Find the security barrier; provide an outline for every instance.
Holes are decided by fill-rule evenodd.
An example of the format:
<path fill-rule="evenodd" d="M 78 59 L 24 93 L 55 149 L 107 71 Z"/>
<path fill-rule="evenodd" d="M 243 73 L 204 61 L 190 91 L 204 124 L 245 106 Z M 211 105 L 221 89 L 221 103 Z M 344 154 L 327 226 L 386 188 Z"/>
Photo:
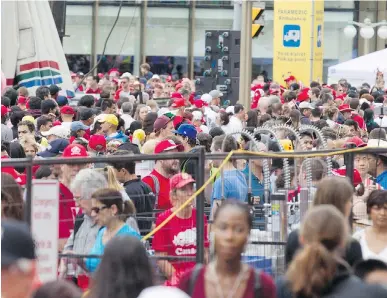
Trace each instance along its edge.
<path fill-rule="evenodd" d="M 283 152 L 273 153 L 274 152 L 233 151 L 226 154 L 224 153 L 205 154 L 204 147 L 193 153 L 183 153 L 148 155 L 106 156 L 85 158 L 25 159 L 17 159 L 2 160 L 1 167 L 25 167 L 27 178 L 25 188 L 25 220 L 31 224 L 32 188 L 32 169 L 36 166 L 51 166 L 65 164 L 85 164 L 117 162 L 123 159 L 137 162 L 153 160 L 165 160 L 176 159 L 183 160 L 188 158 L 196 160 L 196 192 L 183 204 L 154 229 L 140 231 L 144 235 L 142 239 L 147 248 L 151 258 L 155 263 L 161 260 L 168 260 L 172 262 L 195 262 L 204 263 L 206 254 L 211 255 L 211 237 L 206 232 L 204 217 L 209 218 L 210 208 L 205 206 L 205 191 L 221 172 L 225 164 L 231 160 L 247 160 L 247 164 L 254 160 L 278 158 L 285 160 L 297 158 L 307 158 L 318 157 L 326 159 L 328 163 L 333 155 L 344 155 L 347 169 L 347 177 L 353 180 L 353 165 L 356 154 L 369 154 L 386 153 L 386 149 L 380 148 L 363 148 L 339 150 L 331 150 Z M 250 200 L 252 213 L 254 217 L 254 227 L 251 233 L 249 243 L 243 256 L 244 261 L 275 276 L 283 274 L 285 270 L 285 248 L 288 232 L 297 227 L 309 205 L 311 198 L 311 184 L 309 183 L 301 189 L 298 202 L 288 202 L 287 198 L 291 189 L 289 181 L 285 182 L 286 187 L 280 188 L 273 193 L 270 189 L 270 185 L 265 181 L 264 186 L 264 204 L 255 204 Z M 164 228 L 176 215 L 180 211 L 188 205 L 196 203 L 196 229 L 190 232 L 196 243 L 196 258 L 182 257 L 176 256 L 155 254 L 152 247 L 152 242 L 154 235 Z M 220 165 L 205 182 L 204 179 L 207 174 L 206 163 L 209 159 L 222 161 Z M 102 256 L 93 256 L 86 254 L 68 254 L 64 252 L 60 257 L 66 259 L 76 258 L 80 259 L 89 258 L 98 258 Z M 154 222 L 156 214 L 137 213 L 136 216 L 137 220 Z M 210 245 L 209 250 L 205 249 L 205 241 L 209 238 Z M 160 281 L 161 283 L 166 272 L 159 271 Z M 286 172 L 286 180 L 291 178 Z M 306 177 L 310 177 L 310 173 L 306 173 Z M 265 174 L 265 180 L 270 172 Z M 271 130 L 264 128 L 260 130 Z"/>

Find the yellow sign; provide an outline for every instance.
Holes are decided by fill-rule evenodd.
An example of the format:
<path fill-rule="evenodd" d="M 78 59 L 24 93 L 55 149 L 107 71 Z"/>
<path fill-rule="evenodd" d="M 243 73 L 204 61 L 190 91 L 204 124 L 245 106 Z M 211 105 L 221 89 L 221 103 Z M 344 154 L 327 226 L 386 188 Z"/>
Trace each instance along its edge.
<path fill-rule="evenodd" d="M 259 24 L 253 23 L 256 21 L 261 17 L 264 11 L 264 8 L 253 7 L 252 10 L 252 38 L 257 37 L 263 29 L 264 27 L 264 25 L 263 24 Z"/>
<path fill-rule="evenodd" d="M 284 79 L 290 75 L 294 76 L 299 82 L 305 86 L 309 86 L 310 82 L 314 80 L 322 82 L 323 62 L 323 47 L 324 1 L 316 0 L 291 1 L 275 0 L 274 5 L 274 42 L 273 65 L 273 80 L 282 85 L 284 84 Z"/>

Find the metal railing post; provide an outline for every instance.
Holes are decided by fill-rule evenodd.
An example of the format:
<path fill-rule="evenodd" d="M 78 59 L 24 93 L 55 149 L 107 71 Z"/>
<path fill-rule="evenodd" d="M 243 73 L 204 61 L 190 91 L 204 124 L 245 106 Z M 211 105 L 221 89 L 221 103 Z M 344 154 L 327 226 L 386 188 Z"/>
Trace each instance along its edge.
<path fill-rule="evenodd" d="M 196 198 L 196 215 L 197 217 L 196 222 L 197 228 L 196 233 L 197 231 L 196 238 L 197 244 L 196 263 L 204 263 L 204 241 L 205 237 L 204 218 L 204 203 L 205 199 L 204 192 L 203 190 Z M 203 146 L 199 150 L 197 169 L 196 183 L 197 189 L 201 188 L 204 184 L 205 170 L 205 151 Z"/>
<path fill-rule="evenodd" d="M 27 224 L 31 227 L 32 219 L 31 221 L 32 213 L 32 179 L 33 177 L 32 172 L 33 160 L 30 156 L 26 169 L 26 203 L 24 213 L 24 217 Z"/>

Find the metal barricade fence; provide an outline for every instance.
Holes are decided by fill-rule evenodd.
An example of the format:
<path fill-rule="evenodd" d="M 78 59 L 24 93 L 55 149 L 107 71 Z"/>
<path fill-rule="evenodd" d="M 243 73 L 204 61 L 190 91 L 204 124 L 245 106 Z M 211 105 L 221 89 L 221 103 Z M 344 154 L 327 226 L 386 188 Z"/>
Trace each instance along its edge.
<path fill-rule="evenodd" d="M 27 178 L 25 188 L 25 220 L 31 224 L 32 188 L 32 181 L 33 177 L 32 170 L 33 166 L 51 166 L 65 164 L 84 164 L 118 162 L 124 159 L 130 161 L 164 160 L 177 159 L 183 160 L 189 158 L 196 161 L 196 187 L 198 191 L 196 199 L 196 224 L 195 235 L 190 234 L 196 241 L 196 258 L 167 255 L 155 255 L 152 246 L 152 237 L 146 237 L 146 247 L 155 266 L 158 261 L 167 259 L 171 261 L 184 263 L 188 262 L 203 263 L 205 259 L 205 238 L 206 240 L 204 217 L 210 218 L 211 207 L 205 207 L 204 185 L 211 187 L 211 181 L 204 181 L 208 170 L 207 161 L 238 160 L 247 160 L 248 165 L 252 160 L 276 158 L 298 158 L 319 157 L 324 158 L 335 155 L 344 154 L 347 169 L 353 170 L 355 153 L 369 154 L 386 153 L 386 149 L 378 148 L 365 148 L 350 150 L 327 150 L 303 152 L 257 153 L 239 151 L 229 154 L 219 153 L 205 155 L 204 147 L 192 153 L 179 153 L 169 154 L 147 155 L 107 156 L 80 158 L 30 159 L 32 158 L 2 160 L 1 167 L 25 167 Z M 256 204 L 249 202 L 252 206 L 251 211 L 254 217 L 254 223 L 248 245 L 243 255 L 243 260 L 256 268 L 262 269 L 274 276 L 285 274 L 285 248 L 288 232 L 298 226 L 311 201 L 310 189 L 304 188 L 300 193 L 298 201 L 288 202 L 288 192 L 292 189 L 281 189 L 272 193 L 270 189 L 264 189 L 265 194 L 270 193 L 269 197 L 264 197 L 264 203 Z M 64 253 L 60 257 L 66 259 L 66 263 L 71 259 L 99 258 L 102 256 L 91 256 L 87 254 L 68 254 Z M 136 214 L 137 221 L 149 222 L 155 222 L 155 211 L 151 214 L 141 213 Z M 158 273 L 160 283 L 165 279 L 165 272 L 159 269 Z M 353 179 L 353 171 L 347 171 L 348 178 Z M 152 229 L 145 229 L 141 231 L 143 235 L 149 233 Z M 212 179 L 217 176 L 212 175 Z"/>

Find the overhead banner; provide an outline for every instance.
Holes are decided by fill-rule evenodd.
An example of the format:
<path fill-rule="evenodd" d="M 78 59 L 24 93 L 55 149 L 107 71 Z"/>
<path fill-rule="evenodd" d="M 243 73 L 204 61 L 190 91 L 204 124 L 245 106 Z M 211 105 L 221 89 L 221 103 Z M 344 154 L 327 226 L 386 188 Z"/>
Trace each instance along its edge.
<path fill-rule="evenodd" d="M 298 82 L 305 86 L 309 84 L 312 80 L 322 82 L 323 68 L 323 43 L 324 21 L 324 1 L 317 0 L 301 1 L 293 1 L 275 0 L 274 5 L 274 42 L 273 65 L 273 80 L 284 85 L 284 79 L 290 76 L 294 76 Z"/>

